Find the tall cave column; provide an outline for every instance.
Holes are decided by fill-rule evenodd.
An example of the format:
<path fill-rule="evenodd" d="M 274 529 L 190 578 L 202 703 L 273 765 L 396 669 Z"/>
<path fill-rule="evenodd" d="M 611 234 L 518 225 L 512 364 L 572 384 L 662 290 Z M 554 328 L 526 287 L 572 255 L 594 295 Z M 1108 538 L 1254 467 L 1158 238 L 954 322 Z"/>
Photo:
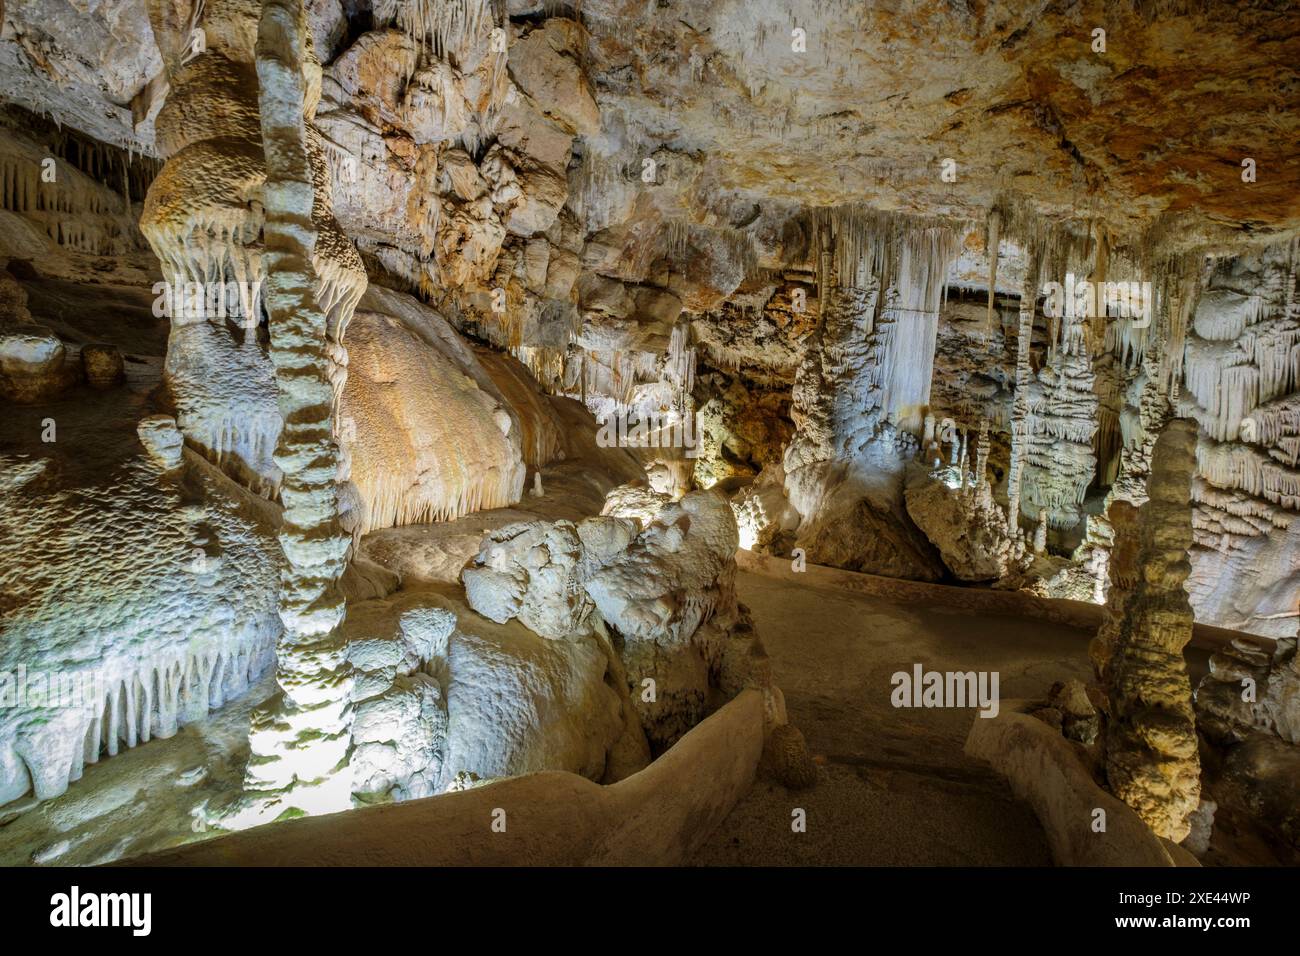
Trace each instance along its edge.
<path fill-rule="evenodd" d="M 842 285 L 826 254 L 821 259 L 826 274 L 821 289 L 820 318 L 795 377 L 792 393 L 791 417 L 796 429 L 783 456 L 786 495 L 809 527 L 823 508 L 824 501 L 851 454 L 874 436 L 881 417 L 880 389 L 872 386 L 872 379 L 878 377 L 874 319 L 880 288 L 874 277 L 865 277 L 860 287 Z"/>
<path fill-rule="evenodd" d="M 1033 325 L 1036 307 L 1040 261 L 1036 248 L 1030 254 L 1021 291 L 1018 322 L 1016 380 L 1011 426 L 1011 450 L 1007 481 L 1008 513 L 1008 527 L 1014 541 L 1023 538 L 1020 526 L 1020 506 L 1021 490 L 1029 433 L 1029 391 L 1031 379 L 1030 355 Z"/>
<path fill-rule="evenodd" d="M 281 576 L 280 616 L 284 628 L 277 649 L 277 682 L 283 695 L 269 707 L 254 715 L 246 789 L 264 800 L 261 811 L 267 815 L 285 811 L 326 812 L 350 806 L 350 780 L 346 774 L 331 775 L 346 759 L 350 738 L 350 681 L 336 630 L 346 610 L 336 582 L 345 567 L 351 538 L 339 528 L 336 481 L 340 463 L 334 436 L 335 389 L 326 312 L 318 305 L 313 260 L 318 239 L 312 215 L 317 198 L 308 151 L 305 69 L 306 23 L 302 0 L 264 0 L 257 42 L 257 76 L 267 176 L 265 191 L 265 302 L 269 316 L 272 360 L 284 424 L 274 458 L 284 474 L 280 491 L 285 515 L 280 537 L 286 559 Z"/>
<path fill-rule="evenodd" d="M 1056 334 L 1046 362 L 1028 391 L 1028 417 L 1023 427 L 1024 449 L 1020 496 L 1026 512 L 1042 526 L 1045 514 L 1047 526 L 1066 530 L 1074 528 L 1082 518 L 1086 492 L 1097 470 L 1093 439 L 1099 425 L 1099 407 L 1085 318 L 1076 314 L 1072 303 L 1053 324 Z"/>
<path fill-rule="evenodd" d="M 1100 632 L 1093 653 L 1112 704 L 1106 735 L 1106 773 L 1113 792 L 1136 810 L 1155 833 L 1177 842 L 1189 833 L 1188 815 L 1199 805 L 1200 768 L 1191 689 L 1182 653 L 1192 635 L 1193 613 L 1183 584 L 1191 570 L 1187 553 L 1193 542 L 1189 488 L 1195 465 L 1197 423 L 1189 419 L 1172 419 L 1155 443 L 1147 487 L 1148 500 L 1137 509 L 1135 521 L 1117 521 L 1116 555 L 1112 563 L 1109 619 Z"/>
<path fill-rule="evenodd" d="M 1118 472 L 1105 500 L 1101 513 L 1088 516 L 1085 541 L 1076 552 L 1075 559 L 1086 563 L 1097 577 L 1093 595 L 1095 603 L 1102 603 L 1105 599 L 1110 551 L 1115 542 L 1114 513 L 1119 502 L 1126 502 L 1137 508 L 1147 501 L 1147 481 L 1150 475 L 1152 454 L 1155 443 L 1171 413 L 1171 404 L 1160 383 L 1158 350 L 1153 344 L 1148 350 L 1142 373 L 1130 384 L 1130 394 L 1136 393 L 1136 415 L 1124 414 L 1121 418 L 1123 433 Z"/>
<path fill-rule="evenodd" d="M 791 417 L 796 428 L 784 457 L 786 496 L 801 518 L 795 541 L 813 563 L 917 580 L 936 580 L 944 573 L 936 552 L 907 515 L 904 497 L 905 470 L 916 455 L 929 399 L 939 312 L 947 270 L 956 251 L 952 233 L 946 227 L 871 216 L 851 208 L 826 209 L 818 227 L 822 250 L 820 323 L 808 342 L 792 389 Z M 829 251 L 823 240 L 829 231 L 835 241 Z"/>
<path fill-rule="evenodd" d="M 874 282 L 867 288 L 849 288 L 834 284 L 826 288 L 819 326 L 810 340 L 807 353 L 797 373 L 792 395 L 791 413 L 796 429 L 785 455 L 786 474 L 817 463 L 843 457 L 855 425 L 869 432 L 875 425 L 880 411 L 878 393 L 867 385 L 875 369 L 873 318 L 879 291 Z"/>

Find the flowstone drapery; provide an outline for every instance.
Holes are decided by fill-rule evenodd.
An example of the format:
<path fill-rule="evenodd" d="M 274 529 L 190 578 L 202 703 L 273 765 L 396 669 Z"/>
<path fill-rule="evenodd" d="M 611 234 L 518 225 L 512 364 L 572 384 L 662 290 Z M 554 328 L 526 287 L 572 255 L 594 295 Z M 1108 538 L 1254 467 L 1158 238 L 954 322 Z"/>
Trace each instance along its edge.
<path fill-rule="evenodd" d="M 1202 436 L 1197 449 L 1198 479 L 1193 488 L 1195 545 L 1189 591 L 1200 619 L 1277 638 L 1289 638 L 1294 631 L 1297 596 L 1294 570 L 1300 560 L 1300 524 L 1293 519 L 1300 507 L 1300 324 L 1292 244 L 1276 244 L 1251 254 L 1217 260 L 1194 307 L 1186 347 L 1186 389 L 1179 402 L 1183 410 L 1201 423 Z"/>
<path fill-rule="evenodd" d="M 933 370 L 934 339 L 945 274 L 953 254 L 951 236 L 943 226 L 902 223 L 836 211 L 829 213 L 822 234 L 828 247 L 822 257 L 821 323 L 809 341 L 793 387 L 791 414 L 796 430 L 784 455 L 785 489 L 790 502 L 803 518 L 795 540 L 812 562 L 887 575 L 935 580 L 943 573 L 936 554 L 907 516 L 903 500 L 903 474 L 907 463 L 915 457 Z"/>
<path fill-rule="evenodd" d="M 195 6 L 189 17 L 161 4 L 151 4 L 151 18 L 171 87 L 156 123 L 158 152 L 167 159 L 145 198 L 141 228 L 163 267 L 165 304 L 172 324 L 165 374 L 186 440 L 255 491 L 273 497 L 282 475 L 273 457 L 281 426 L 272 366 L 259 328 L 263 310 L 266 163 L 259 120 L 258 86 L 253 47 L 259 11 L 257 0 L 212 0 Z M 354 247 L 335 222 L 331 209 L 330 176 L 319 136 L 310 124 L 320 95 L 321 70 L 309 41 L 303 55 L 305 136 L 313 198 L 310 220 L 318 236 L 312 253 L 317 299 L 328 318 L 331 377 L 337 398 L 346 374 L 346 354 L 340 346 L 349 318 L 366 284 L 365 270 Z"/>

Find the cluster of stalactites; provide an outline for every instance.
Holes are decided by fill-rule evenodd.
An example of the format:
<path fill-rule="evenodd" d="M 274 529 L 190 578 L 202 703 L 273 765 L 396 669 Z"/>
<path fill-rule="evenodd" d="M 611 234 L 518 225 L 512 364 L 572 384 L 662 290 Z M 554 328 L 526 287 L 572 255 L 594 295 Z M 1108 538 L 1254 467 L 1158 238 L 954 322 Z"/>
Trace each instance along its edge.
<path fill-rule="evenodd" d="M 545 346 L 518 345 L 510 349 L 510 353 L 526 367 L 537 382 L 544 390 L 552 394 L 563 394 L 568 350 Z"/>
<path fill-rule="evenodd" d="M 490 0 L 375 0 L 373 11 L 375 22 L 380 25 L 395 23 L 412 38 L 428 45 L 437 57 L 446 58 L 450 55 L 457 55 L 492 30 L 495 21 Z"/>
<path fill-rule="evenodd" d="M 1036 293 L 1048 281 L 1067 285 L 1068 276 L 1079 295 L 1077 302 L 1067 299 L 1064 306 L 1073 311 L 1086 302 L 1087 314 L 1075 314 L 1082 323 L 1079 347 L 1095 357 L 1105 353 L 1113 355 L 1125 371 L 1134 372 L 1146 362 L 1153 349 L 1157 359 L 1156 376 L 1165 394 L 1176 400 L 1182 379 L 1184 345 L 1197 295 L 1205 280 L 1205 257 L 1198 254 L 1168 254 L 1160 237 L 1119 244 L 1099 220 L 1085 230 L 1046 219 L 1024 204 L 1005 199 L 991 209 L 985 225 L 986 245 L 1008 239 L 1027 250 L 1040 269 L 1034 284 Z M 990 256 L 989 324 L 992 323 L 997 264 L 996 256 Z"/>
<path fill-rule="evenodd" d="M 435 95 L 417 98 L 426 110 L 431 102 L 451 103 L 459 94 L 453 86 L 451 69 L 468 74 L 478 71 L 485 60 L 488 64 L 488 97 L 472 120 L 460 130 L 455 141 L 476 158 L 494 140 L 500 114 L 511 89 L 508 71 L 509 23 L 502 6 L 490 0 L 374 0 L 373 13 L 376 25 L 395 24 L 418 45 L 417 56 L 407 58 L 399 67 L 407 84 Z M 436 235 L 441 202 L 427 204 L 424 237 Z M 424 250 L 424 259 L 429 258 L 430 250 Z"/>
<path fill-rule="evenodd" d="M 104 172 L 105 179 L 96 178 L 69 162 L 44 151 L 25 139 L 0 133 L 0 208 L 40 223 L 52 241 L 60 246 L 99 256 L 119 255 L 135 251 L 143 246 L 129 197 L 132 181 L 137 188 L 151 177 L 141 172 L 133 172 L 138 164 L 128 163 L 123 154 L 109 147 L 100 147 L 103 153 L 120 157 L 120 168 L 115 171 L 102 171 L 100 161 L 88 163 L 92 169 Z"/>
<path fill-rule="evenodd" d="M 869 338 L 865 384 L 874 395 L 872 404 L 897 426 L 919 435 L 930 394 L 939 313 L 945 296 L 948 272 L 957 251 L 957 229 L 950 223 L 883 213 L 855 205 L 813 209 L 811 222 L 822 301 L 829 301 L 830 289 L 871 290 L 870 305 L 858 321 Z"/>
<path fill-rule="evenodd" d="M 666 379 L 676 387 L 679 409 L 685 409 L 693 392 L 696 372 L 696 349 L 690 345 L 691 338 L 690 323 L 679 321 L 672 329 L 664 371 Z"/>
<path fill-rule="evenodd" d="M 882 289 L 908 286 L 907 296 L 925 303 L 939 302 L 946 284 L 948 267 L 956 253 L 957 224 L 943 220 L 925 219 L 881 211 L 857 205 L 814 208 L 810 216 L 810 232 L 815 238 L 814 249 L 829 250 L 835 281 L 847 288 L 866 288 L 874 277 Z M 907 276 L 900 275 L 909 266 Z"/>
<path fill-rule="evenodd" d="M 1209 269 L 1205 288 L 1197 302 L 1185 352 L 1187 404 L 1201 425 L 1203 436 L 1197 450 L 1197 471 L 1207 484 L 1200 499 L 1206 507 L 1199 511 L 1198 542 L 1226 549 L 1235 536 L 1267 533 L 1273 508 L 1300 511 L 1300 395 L 1300 318 L 1296 309 L 1297 239 L 1242 258 L 1218 260 Z"/>
<path fill-rule="evenodd" d="M 245 692 L 275 661 L 275 641 L 269 634 L 252 633 L 230 637 L 223 645 L 164 659 L 142 660 L 125 670 L 89 673 L 77 682 L 75 695 L 59 690 L 68 700 L 56 719 L 21 733 L 15 749 L 27 765 L 36 799 L 47 799 L 62 794 L 70 783 L 81 779 L 85 766 L 156 738 L 170 738 L 180 727 L 199 720 Z"/>
<path fill-rule="evenodd" d="M 751 236 L 744 231 L 728 227 L 712 227 L 700 225 L 681 219 L 674 219 L 667 221 L 659 234 L 657 243 L 647 244 L 647 249 L 664 256 L 675 262 L 687 262 L 696 248 L 708 248 L 728 260 L 740 264 L 746 277 L 755 276 L 759 271 L 758 254 Z"/>
<path fill-rule="evenodd" d="M 166 282 L 166 308 L 168 316 L 176 326 L 206 320 L 228 320 L 248 328 L 257 326 L 261 315 L 261 289 L 263 281 L 260 210 L 234 210 L 219 208 L 194 209 L 187 221 L 163 220 L 146 222 L 145 231 L 154 252 L 160 261 Z"/>
<path fill-rule="evenodd" d="M 483 510 L 505 508 L 515 504 L 520 500 L 524 475 L 523 470 L 507 461 L 487 467 L 452 455 L 438 475 L 421 475 L 421 483 L 413 487 L 407 475 L 391 473 L 354 475 L 361 495 L 367 504 L 365 520 L 355 533 L 359 536 L 375 529 L 451 521 Z"/>

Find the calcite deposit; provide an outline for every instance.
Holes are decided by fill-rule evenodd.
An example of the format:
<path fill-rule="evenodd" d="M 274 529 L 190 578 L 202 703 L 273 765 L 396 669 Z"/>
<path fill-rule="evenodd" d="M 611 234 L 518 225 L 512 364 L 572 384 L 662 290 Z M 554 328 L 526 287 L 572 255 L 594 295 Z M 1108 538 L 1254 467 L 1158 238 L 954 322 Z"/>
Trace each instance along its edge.
<path fill-rule="evenodd" d="M 1081 845 L 1058 812 L 1101 796 L 1155 854 L 1239 863 L 1263 846 L 1295 846 L 1295 748 L 1300 745 L 1300 203 L 1299 35 L 1287 3 L 853 3 L 468 0 L 6 0 L 0 4 L 0 797 L 0 833 L 44 833 L 24 859 L 101 861 L 287 817 L 433 799 L 533 773 L 535 786 L 641 788 L 674 775 L 717 783 L 729 803 L 685 816 L 714 825 L 758 776 L 736 819 L 785 820 L 789 792 L 832 783 L 813 820 L 852 786 L 905 773 L 964 787 L 976 770 L 907 762 L 966 718 L 963 702 L 941 723 L 872 706 L 885 660 L 811 677 L 823 654 L 884 655 L 904 672 L 942 655 L 954 675 L 990 671 L 1041 685 L 1029 709 L 1051 732 L 1012 719 L 973 749 L 1007 774 L 1030 758 L 989 748 L 1042 745 L 1068 793 L 1033 799 L 1040 823 L 990 781 L 973 788 L 1004 802 L 979 820 L 1031 820 L 1021 847 Z M 181 753 L 220 732 L 195 771 L 204 795 L 139 798 L 159 822 L 142 844 L 116 838 L 111 814 L 83 814 L 77 839 L 38 829 L 39 807 L 112 787 L 94 765 L 165 738 Z M 777 653 L 792 594 L 817 596 L 816 653 Z M 872 616 L 882 594 L 915 616 L 898 634 Z M 1001 622 L 1020 615 L 1046 624 L 1023 648 Z M 695 731 L 712 720 L 736 744 L 722 757 Z M 965 810 L 924 803 L 931 824 L 966 825 Z M 866 714 L 849 734 L 824 725 L 838 711 Z M 63 677 L 78 706 L 47 700 Z M 1095 633 L 1085 661 L 1076 629 Z"/>
<path fill-rule="evenodd" d="M 1155 443 L 1147 489 L 1148 498 L 1122 533 L 1134 536 L 1132 559 L 1112 564 L 1112 615 L 1097 639 L 1103 642 L 1101 676 L 1109 693 L 1111 712 L 1106 744 L 1106 774 L 1113 791 L 1135 809 L 1158 835 L 1180 842 L 1190 831 L 1189 817 L 1198 804 L 1200 790 L 1198 749 L 1190 686 L 1181 655 L 1191 637 L 1192 611 L 1183 584 L 1190 569 L 1187 558 L 1191 535 L 1191 519 L 1186 496 L 1196 438 L 1194 424 L 1185 418 L 1170 422 Z"/>

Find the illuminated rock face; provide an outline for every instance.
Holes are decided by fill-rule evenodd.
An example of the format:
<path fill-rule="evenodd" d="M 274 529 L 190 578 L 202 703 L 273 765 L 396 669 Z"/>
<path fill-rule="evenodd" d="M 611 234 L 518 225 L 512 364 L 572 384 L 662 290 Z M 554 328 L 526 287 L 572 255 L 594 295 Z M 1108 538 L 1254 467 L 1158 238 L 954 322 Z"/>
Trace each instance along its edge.
<path fill-rule="evenodd" d="M 166 737 L 241 694 L 274 664 L 279 622 L 276 612 L 278 551 L 272 526 L 253 519 L 218 478 L 191 464 L 182 470 L 156 461 L 137 446 L 121 463 L 86 474 L 58 459 L 4 455 L 0 475 L 0 599 L 5 607 L 4 641 L 0 641 L 0 738 L 0 805 L 33 790 L 41 800 L 59 794 L 81 777 L 85 766 L 151 739 Z M 105 452 L 82 447 L 79 456 L 97 463 Z"/>
<path fill-rule="evenodd" d="M 261 5 L 253 0 L 218 0 L 203 7 L 201 52 L 195 53 L 188 27 L 157 7 L 152 24 L 163 54 L 171 89 L 157 120 L 157 151 L 167 159 L 146 198 L 140 226 L 162 264 L 166 285 L 164 295 L 173 326 L 166 375 L 178 409 L 178 423 L 189 440 L 247 485 L 269 496 L 277 491 L 282 474 L 272 457 L 280 434 L 281 418 L 267 342 L 258 334 L 266 269 L 263 261 L 267 168 L 263 150 L 253 46 Z M 360 257 L 332 216 L 329 172 L 319 134 L 309 125 L 305 136 L 313 197 L 310 215 L 317 236 L 311 252 L 317 302 L 327 315 L 331 380 L 337 393 L 345 380 L 346 356 L 340 344 L 366 280 Z M 309 44 L 304 56 L 304 113 L 310 125 L 320 96 L 320 65 Z"/>
<path fill-rule="evenodd" d="M 357 535 L 378 528 L 454 519 L 471 512 L 515 504 L 523 492 L 526 468 L 523 452 L 525 422 L 543 465 L 555 454 L 553 421 L 538 409 L 526 417 L 515 412 L 481 362 L 439 315 L 408 297 L 378 290 L 362 307 L 349 327 L 349 374 L 340 409 L 342 447 L 350 462 L 350 477 L 362 505 L 352 522 Z"/>
<path fill-rule="evenodd" d="M 987 473 L 987 421 L 982 430 L 973 473 L 968 475 L 963 466 L 959 466 L 959 483 L 956 489 L 950 488 L 942 481 L 932 480 L 922 485 L 909 487 L 906 492 L 906 503 L 909 516 L 939 551 L 945 566 L 957 578 L 964 581 L 998 581 L 1019 568 L 1025 556 L 1024 543 L 1011 534 L 1006 514 L 995 502 Z"/>
<path fill-rule="evenodd" d="M 469 568 L 462 575 L 468 602 L 478 612 L 500 624 L 514 618 L 539 635 L 558 640 L 568 635 L 585 633 L 593 606 L 583 590 L 580 566 L 583 560 L 583 548 L 578 529 L 572 522 L 558 522 L 553 525 L 540 522 L 532 525 L 513 525 L 494 533 Z"/>
<path fill-rule="evenodd" d="M 1296 297 L 1294 250 L 1284 245 L 1218 263 L 1196 305 L 1186 352 L 1186 392 L 1181 405 L 1202 424 L 1202 437 L 1197 449 L 1197 480 L 1193 488 L 1195 540 L 1188 588 L 1199 618 L 1269 636 L 1286 638 L 1294 632 L 1292 613 L 1298 600 L 1294 574 L 1300 565 L 1300 528 L 1293 519 L 1300 506 L 1300 429 L 1296 415 L 1298 378 L 1295 355 L 1300 338 L 1300 297 Z"/>
<path fill-rule="evenodd" d="M 502 777 L 544 770 L 566 770 L 598 781 L 613 782 L 643 767 L 650 757 L 646 742 L 624 690 L 622 666 L 606 638 L 586 628 L 544 637 L 517 622 L 499 624 L 484 620 L 458 600 L 425 593 L 353 605 L 344 628 L 355 676 L 351 763 L 353 793 L 363 802 L 412 799 L 462 789 Z M 471 603 L 484 593 L 481 587 L 470 594 Z"/>
<path fill-rule="evenodd" d="M 951 255 L 949 236 L 940 228 L 901 228 L 901 235 L 893 237 L 894 223 L 846 216 L 840 223 L 835 276 L 821 305 L 822 326 L 813 334 L 794 384 L 791 414 L 796 430 L 784 455 L 785 489 L 791 504 L 802 517 L 795 542 L 813 562 L 891 576 L 936 580 L 943 569 L 929 543 L 908 519 L 903 502 L 903 470 L 919 449 L 912 429 L 919 431 L 919 413 L 928 403 L 940 296 Z M 896 261 L 883 258 L 882 249 L 896 241 L 902 249 Z M 877 273 L 888 268 L 893 279 L 883 291 Z M 831 268 L 829 248 L 825 255 L 827 275 Z"/>
<path fill-rule="evenodd" d="M 668 747 L 713 709 L 717 692 L 732 696 L 746 685 L 764 687 L 774 723 L 784 723 L 784 713 L 765 667 L 766 660 L 733 589 L 738 531 L 727 500 L 715 492 L 692 492 L 676 503 L 664 503 L 642 527 L 634 519 L 612 516 L 591 518 L 577 525 L 565 522 L 511 526 L 491 536 L 464 575 L 467 599 L 476 612 L 501 623 L 514 618 L 551 641 L 583 642 L 607 628 L 618 635 L 621 689 L 618 698 L 635 710 L 640 727 L 655 750 Z"/>

